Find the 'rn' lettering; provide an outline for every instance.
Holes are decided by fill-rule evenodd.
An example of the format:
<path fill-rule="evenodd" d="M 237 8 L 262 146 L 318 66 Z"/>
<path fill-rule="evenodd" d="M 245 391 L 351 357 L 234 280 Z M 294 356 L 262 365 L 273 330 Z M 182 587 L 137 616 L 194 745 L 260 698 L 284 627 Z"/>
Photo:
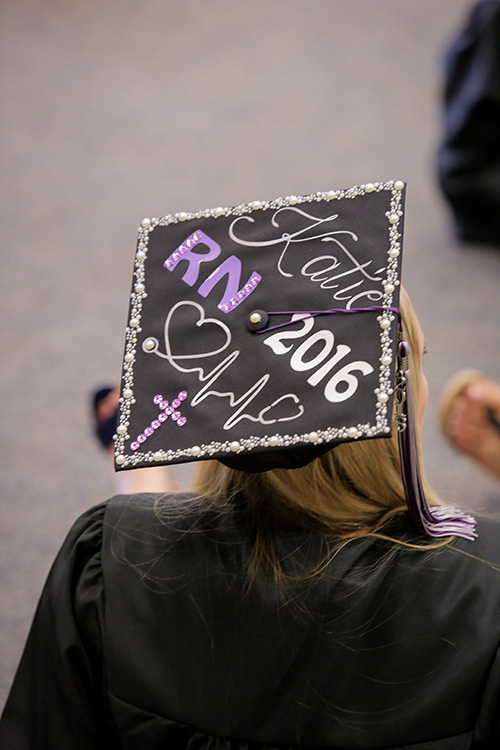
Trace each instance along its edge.
<path fill-rule="evenodd" d="M 240 289 L 242 267 L 241 262 L 235 255 L 231 255 L 218 266 L 203 282 L 197 290 L 201 296 L 206 297 L 221 280 L 227 276 L 224 294 L 217 306 L 224 313 L 230 312 L 255 290 L 263 277 L 254 270 L 247 281 Z M 221 246 L 201 230 L 196 230 L 170 255 L 164 263 L 164 267 L 171 273 L 181 261 L 187 261 L 188 265 L 182 277 L 183 281 L 190 286 L 194 286 L 199 278 L 201 264 L 215 260 L 221 253 Z M 205 252 L 194 252 L 194 248 L 201 244 L 209 249 Z"/>

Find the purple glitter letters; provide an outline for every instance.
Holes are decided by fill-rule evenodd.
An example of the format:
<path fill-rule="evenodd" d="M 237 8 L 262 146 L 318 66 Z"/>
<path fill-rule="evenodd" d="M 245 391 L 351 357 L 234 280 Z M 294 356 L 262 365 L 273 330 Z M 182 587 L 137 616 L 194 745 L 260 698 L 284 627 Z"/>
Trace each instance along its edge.
<path fill-rule="evenodd" d="M 198 293 L 206 298 L 220 280 L 227 276 L 225 291 L 217 307 L 224 313 L 230 312 L 255 290 L 263 277 L 254 270 L 247 282 L 240 288 L 242 267 L 240 259 L 232 254 L 218 266 L 205 280 L 198 289 Z M 170 255 L 164 263 L 164 267 L 171 273 L 182 259 L 188 261 L 188 267 L 181 279 L 191 287 L 198 281 L 201 263 L 215 260 L 221 253 L 221 246 L 201 230 L 196 230 Z M 192 248 L 201 243 L 209 248 L 208 253 L 194 253 Z"/>

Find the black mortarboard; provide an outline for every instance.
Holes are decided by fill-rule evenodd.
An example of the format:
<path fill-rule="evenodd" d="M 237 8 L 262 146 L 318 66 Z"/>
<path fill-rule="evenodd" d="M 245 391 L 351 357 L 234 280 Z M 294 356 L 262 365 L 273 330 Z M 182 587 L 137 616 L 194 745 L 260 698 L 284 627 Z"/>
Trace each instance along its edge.
<path fill-rule="evenodd" d="M 251 470 L 304 464 L 329 445 L 348 440 L 390 435 L 391 431 L 392 394 L 398 319 L 390 307 L 398 307 L 404 186 L 400 181 L 277 200 L 143 221 L 139 233 L 125 350 L 120 412 L 116 444 L 118 469 L 211 458 L 236 459 L 239 467 Z M 312 315 L 325 310 L 345 311 Z M 368 308 L 363 314 L 348 312 Z"/>
<path fill-rule="evenodd" d="M 119 417 L 115 442 L 116 467 L 123 469 L 215 458 L 241 470 L 262 471 L 277 467 L 292 468 L 303 465 L 338 443 L 391 435 L 396 361 L 405 183 L 391 181 L 355 187 L 191 213 L 180 213 L 159 219 L 144 219 L 139 231 L 125 348 Z"/>

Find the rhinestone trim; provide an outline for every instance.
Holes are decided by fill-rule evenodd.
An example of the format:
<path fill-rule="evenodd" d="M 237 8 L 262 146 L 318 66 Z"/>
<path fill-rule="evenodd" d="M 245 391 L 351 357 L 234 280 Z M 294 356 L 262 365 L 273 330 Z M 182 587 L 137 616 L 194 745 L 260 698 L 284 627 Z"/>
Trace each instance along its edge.
<path fill-rule="evenodd" d="M 386 213 L 389 242 L 387 272 L 381 304 L 390 308 L 396 287 L 400 285 L 398 270 L 401 251 L 401 236 L 400 225 L 403 214 L 401 198 L 404 182 L 392 181 L 369 183 L 343 190 L 332 190 L 304 196 L 290 196 L 269 201 L 255 201 L 230 208 L 219 207 L 193 213 L 182 212 L 160 218 L 143 218 L 138 231 L 138 241 L 135 259 L 134 280 L 128 324 L 126 334 L 118 428 L 115 437 L 115 462 L 119 468 L 130 468 L 147 463 L 170 462 L 185 459 L 204 458 L 223 453 L 240 453 L 266 447 L 284 447 L 300 444 L 319 444 L 333 441 L 375 437 L 392 431 L 388 415 L 388 401 L 393 392 L 390 374 L 392 361 L 390 329 L 395 319 L 395 315 L 385 313 L 379 316 L 381 352 L 380 356 L 379 387 L 375 389 L 376 409 L 375 424 L 360 424 L 299 434 L 270 435 L 196 445 L 186 449 L 142 452 L 138 448 L 129 456 L 126 452 L 126 444 L 130 439 L 129 429 L 131 408 L 136 402 L 134 395 L 134 366 L 139 334 L 143 331 L 140 324 L 143 300 L 146 296 L 145 261 L 147 256 L 149 235 L 157 226 L 164 226 L 189 220 L 225 216 L 238 216 L 257 210 L 275 210 L 283 207 L 322 201 L 349 199 L 375 192 L 391 191 L 390 208 Z"/>

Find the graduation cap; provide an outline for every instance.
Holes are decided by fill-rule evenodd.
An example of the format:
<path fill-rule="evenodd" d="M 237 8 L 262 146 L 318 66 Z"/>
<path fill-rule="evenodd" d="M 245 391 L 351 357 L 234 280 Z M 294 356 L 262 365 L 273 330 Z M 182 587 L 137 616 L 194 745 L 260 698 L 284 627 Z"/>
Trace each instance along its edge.
<path fill-rule="evenodd" d="M 125 345 L 119 418 L 115 440 L 115 463 L 118 470 L 215 458 L 247 472 L 299 467 L 341 442 L 391 436 L 395 375 L 402 352 L 398 350 L 399 297 L 405 184 L 398 180 L 355 187 L 191 213 L 179 213 L 158 219 L 143 219 L 139 232 Z M 406 416 L 399 407 L 399 428 L 404 431 Z M 399 406 L 407 402 L 399 393 Z"/>

